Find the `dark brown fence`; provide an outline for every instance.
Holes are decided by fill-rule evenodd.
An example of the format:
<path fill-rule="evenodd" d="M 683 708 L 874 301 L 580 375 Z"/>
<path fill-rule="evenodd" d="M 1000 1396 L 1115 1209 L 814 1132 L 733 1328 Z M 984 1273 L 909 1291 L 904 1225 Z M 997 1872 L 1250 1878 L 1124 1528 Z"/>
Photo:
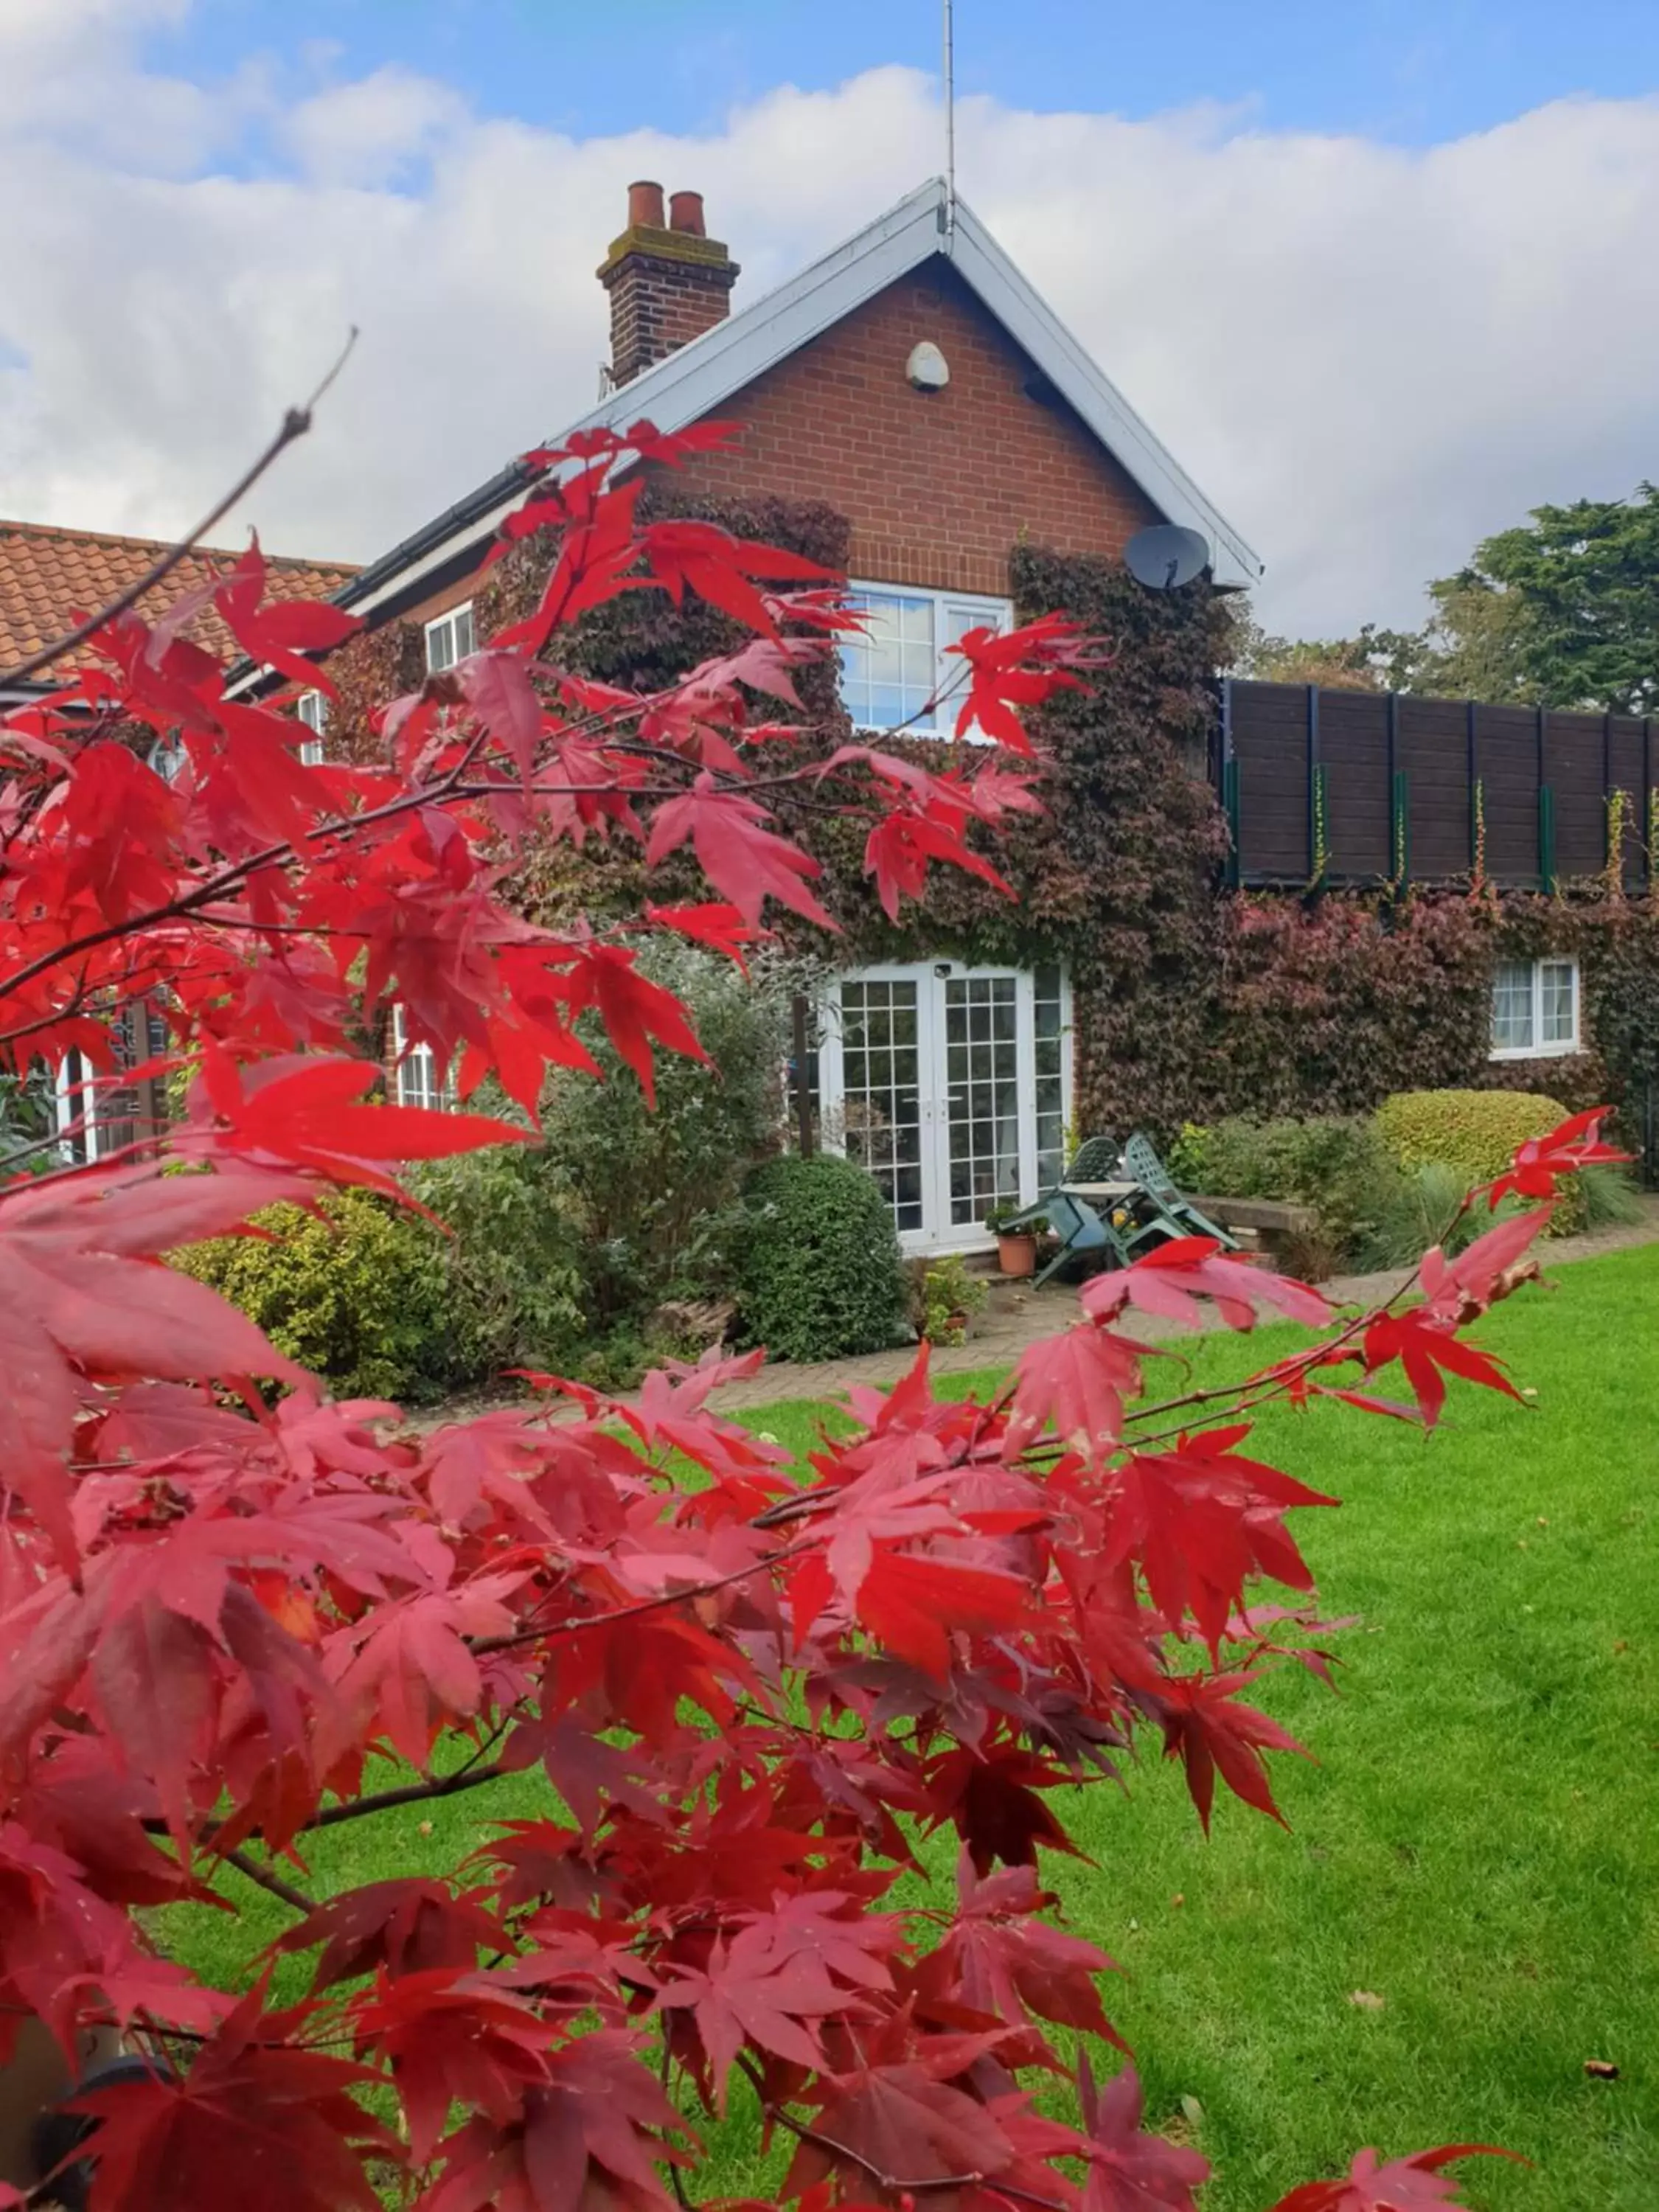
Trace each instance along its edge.
<path fill-rule="evenodd" d="M 1606 870 L 1614 823 L 1622 819 L 1621 872 L 1629 888 L 1646 884 L 1654 757 L 1651 719 L 1553 711 L 1287 684 L 1231 681 L 1224 686 L 1219 781 L 1233 831 L 1232 879 L 1246 886 L 1353 885 L 1467 878 L 1478 869 L 1499 886 L 1536 889 Z"/>

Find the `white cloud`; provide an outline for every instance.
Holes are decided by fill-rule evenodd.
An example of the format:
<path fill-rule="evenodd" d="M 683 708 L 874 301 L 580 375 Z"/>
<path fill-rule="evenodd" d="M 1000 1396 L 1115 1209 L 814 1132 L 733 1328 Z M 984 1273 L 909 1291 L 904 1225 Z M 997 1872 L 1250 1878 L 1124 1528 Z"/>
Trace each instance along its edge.
<path fill-rule="evenodd" d="M 0 0 L 0 77 L 33 88 L 0 121 L 0 507 L 12 514 L 161 534 L 194 519 L 322 369 L 354 321 L 362 339 L 316 431 L 255 495 L 256 514 L 276 550 L 369 557 L 591 403 L 606 343 L 605 300 L 592 275 L 635 175 L 698 186 L 744 270 L 740 305 L 917 183 L 939 140 L 929 84 L 914 72 L 880 69 L 823 94 L 781 88 L 735 111 L 718 134 L 678 139 L 648 131 L 586 142 L 471 114 L 450 89 L 394 68 L 336 82 L 331 55 L 301 57 L 294 93 L 269 66 L 205 89 L 144 72 L 124 33 L 178 17 L 185 0 Z M 1311 632 L 1417 616 L 1420 584 L 1540 500 L 1624 492 L 1656 467 L 1659 290 L 1649 272 L 1659 220 L 1659 103 L 1579 100 L 1548 106 L 1496 130 L 1425 151 L 1254 128 L 1248 116 L 1207 108 L 1133 123 L 1098 114 L 1031 115 L 979 99 L 959 117 L 961 178 L 975 209 L 1270 568 L 1262 611 L 1275 626 Z"/>

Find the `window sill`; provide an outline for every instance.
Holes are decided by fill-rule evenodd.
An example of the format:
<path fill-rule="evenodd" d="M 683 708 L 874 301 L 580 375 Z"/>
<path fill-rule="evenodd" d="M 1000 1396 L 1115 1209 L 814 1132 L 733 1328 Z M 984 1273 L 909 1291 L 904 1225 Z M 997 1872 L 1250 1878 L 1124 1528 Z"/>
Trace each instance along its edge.
<path fill-rule="evenodd" d="M 1576 1055 L 1583 1048 L 1576 1039 L 1566 1042 L 1529 1047 L 1492 1048 L 1487 1057 L 1491 1062 L 1510 1062 L 1521 1060 L 1558 1060 Z"/>

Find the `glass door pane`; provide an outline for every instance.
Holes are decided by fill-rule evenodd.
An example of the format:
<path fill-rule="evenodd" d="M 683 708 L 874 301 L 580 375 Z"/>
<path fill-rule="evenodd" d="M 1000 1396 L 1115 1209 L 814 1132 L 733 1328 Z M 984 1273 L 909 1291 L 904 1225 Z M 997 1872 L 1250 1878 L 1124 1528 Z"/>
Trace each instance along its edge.
<path fill-rule="evenodd" d="M 968 975 L 946 979 L 944 988 L 946 1091 L 948 1220 L 952 1230 L 974 1226 L 995 1205 L 1018 1201 L 1021 1187 L 1021 1140 L 1018 979 L 1012 975 Z"/>
<path fill-rule="evenodd" d="M 878 979 L 842 982 L 842 1105 L 846 1155 L 871 1173 L 888 1197 L 900 1233 L 920 1231 L 926 1226 L 923 1198 L 922 1066 L 918 980 Z"/>

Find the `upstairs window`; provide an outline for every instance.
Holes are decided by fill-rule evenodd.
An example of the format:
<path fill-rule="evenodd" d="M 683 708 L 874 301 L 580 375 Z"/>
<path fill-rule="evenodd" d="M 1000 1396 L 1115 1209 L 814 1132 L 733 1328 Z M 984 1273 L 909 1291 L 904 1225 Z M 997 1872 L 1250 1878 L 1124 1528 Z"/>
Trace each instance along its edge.
<path fill-rule="evenodd" d="M 1004 633 L 1012 627 L 1012 605 L 1007 599 L 919 588 L 854 584 L 848 592 L 849 605 L 864 618 L 865 632 L 842 641 L 842 699 L 855 726 L 863 730 L 950 737 L 969 678 L 967 665 L 946 650 L 972 629 L 984 628 Z"/>
<path fill-rule="evenodd" d="M 313 689 L 302 693 L 295 705 L 296 718 L 315 734 L 300 744 L 299 757 L 302 763 L 311 765 L 319 764 L 325 758 L 324 734 L 327 726 L 328 699 L 322 691 Z"/>
<path fill-rule="evenodd" d="M 452 1079 L 439 1079 L 435 1056 L 431 1048 L 424 1043 L 410 1045 L 401 1007 L 394 1007 L 392 1016 L 392 1038 L 395 1060 L 394 1079 L 395 1103 L 400 1106 L 411 1106 L 453 1111 L 459 1102 Z"/>
<path fill-rule="evenodd" d="M 429 673 L 441 672 L 471 655 L 477 647 L 472 603 L 467 602 L 426 624 L 425 634 L 427 666 Z"/>
<path fill-rule="evenodd" d="M 1576 961 L 1564 957 L 1498 963 L 1494 976 L 1492 1018 L 1491 1056 L 1495 1059 L 1559 1056 L 1579 1050 L 1579 975 Z"/>
<path fill-rule="evenodd" d="M 189 763 L 189 757 L 185 747 L 176 733 L 167 733 L 155 738 L 148 750 L 145 757 L 148 766 L 169 784 L 174 783 L 184 772 Z"/>

